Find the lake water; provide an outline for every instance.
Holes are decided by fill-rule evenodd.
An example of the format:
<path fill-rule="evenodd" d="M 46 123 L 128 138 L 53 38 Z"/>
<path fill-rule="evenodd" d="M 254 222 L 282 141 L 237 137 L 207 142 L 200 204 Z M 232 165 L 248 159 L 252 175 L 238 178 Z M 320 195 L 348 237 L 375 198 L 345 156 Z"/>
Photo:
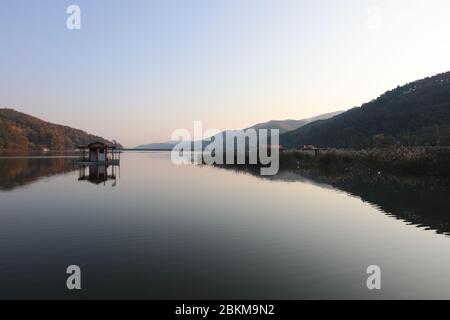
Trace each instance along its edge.
<path fill-rule="evenodd" d="M 281 170 L 276 177 L 263 178 L 249 171 L 190 165 L 176 166 L 171 163 L 169 153 L 122 153 L 120 168 L 109 168 L 106 182 L 101 169 L 87 168 L 84 173 L 74 166 L 71 158 L 21 157 L 0 159 L 0 298 L 64 298 L 228 299 L 405 298 L 450 298 L 450 189 L 447 182 L 376 175 L 361 176 L 349 174 L 331 175 L 314 172 Z M 82 291 L 66 290 L 66 267 L 73 264 L 80 266 L 82 273 Z M 377 264 L 381 269 L 381 290 L 369 291 L 366 286 L 366 267 Z"/>

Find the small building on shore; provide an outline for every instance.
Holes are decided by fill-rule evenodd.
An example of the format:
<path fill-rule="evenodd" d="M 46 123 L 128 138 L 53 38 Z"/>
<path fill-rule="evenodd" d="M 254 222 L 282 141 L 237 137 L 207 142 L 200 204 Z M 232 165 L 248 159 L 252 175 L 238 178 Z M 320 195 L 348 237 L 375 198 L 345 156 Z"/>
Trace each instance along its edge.
<path fill-rule="evenodd" d="M 305 145 L 301 148 L 305 151 L 308 150 L 316 151 L 314 150 L 318 149 L 316 146 L 312 145 Z"/>
<path fill-rule="evenodd" d="M 308 152 L 314 152 L 314 155 L 317 156 L 318 156 L 320 151 L 326 150 L 326 148 L 321 148 L 317 147 L 314 145 L 304 145 L 302 149 L 300 150 Z"/>

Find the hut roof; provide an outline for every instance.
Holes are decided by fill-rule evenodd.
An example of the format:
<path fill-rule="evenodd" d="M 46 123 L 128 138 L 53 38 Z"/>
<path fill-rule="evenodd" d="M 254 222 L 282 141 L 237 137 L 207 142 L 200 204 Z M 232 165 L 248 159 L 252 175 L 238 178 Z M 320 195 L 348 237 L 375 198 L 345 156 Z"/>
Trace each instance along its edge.
<path fill-rule="evenodd" d="M 117 147 L 113 145 L 106 143 L 98 141 L 96 141 L 84 146 L 78 146 L 78 149 L 87 149 L 99 147 L 107 148 L 112 149 L 117 149 Z"/>

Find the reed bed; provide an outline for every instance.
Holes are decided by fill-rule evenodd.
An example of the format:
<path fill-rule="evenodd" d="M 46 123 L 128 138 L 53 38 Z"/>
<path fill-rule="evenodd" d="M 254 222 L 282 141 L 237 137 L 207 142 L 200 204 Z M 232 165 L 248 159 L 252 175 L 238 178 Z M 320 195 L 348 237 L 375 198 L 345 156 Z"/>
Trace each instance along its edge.
<path fill-rule="evenodd" d="M 280 156 L 280 163 L 281 167 L 312 168 L 317 168 L 329 170 L 350 171 L 362 170 L 379 174 L 386 172 L 403 173 L 417 175 L 430 175 L 435 176 L 450 177 L 450 148 L 444 147 L 397 147 L 393 148 L 377 148 L 360 150 L 340 149 L 321 150 L 317 155 L 312 151 L 305 151 L 291 150 L 282 152 Z"/>

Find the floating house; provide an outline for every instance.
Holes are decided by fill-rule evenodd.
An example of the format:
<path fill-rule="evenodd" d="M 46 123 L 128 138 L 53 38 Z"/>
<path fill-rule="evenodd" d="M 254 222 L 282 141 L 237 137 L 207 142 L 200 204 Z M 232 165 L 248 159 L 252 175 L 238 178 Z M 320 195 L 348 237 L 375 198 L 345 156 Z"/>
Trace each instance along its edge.
<path fill-rule="evenodd" d="M 109 165 L 119 165 L 120 161 L 120 154 L 118 151 L 116 146 L 109 145 L 102 142 L 97 141 L 85 146 L 79 146 L 78 149 L 81 152 L 79 161 L 77 162 L 86 165 L 98 164 Z"/>

